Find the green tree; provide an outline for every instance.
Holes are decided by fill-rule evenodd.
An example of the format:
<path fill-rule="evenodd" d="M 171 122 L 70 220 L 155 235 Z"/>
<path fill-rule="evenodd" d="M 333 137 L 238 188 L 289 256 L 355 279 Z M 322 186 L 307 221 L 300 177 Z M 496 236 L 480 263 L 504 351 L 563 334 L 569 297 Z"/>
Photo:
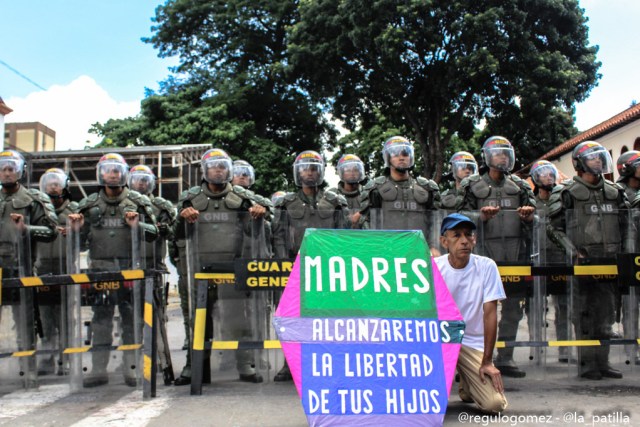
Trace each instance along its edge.
<path fill-rule="evenodd" d="M 560 119 L 576 103 L 584 99 L 597 81 L 599 64 L 595 59 L 597 48 L 588 44 L 586 19 L 576 0 L 419 0 L 309 0 L 300 4 L 300 20 L 291 29 L 290 57 L 293 73 L 301 78 L 309 92 L 352 130 L 365 123 L 361 118 L 381 114 L 397 128 L 406 128 L 426 160 L 423 174 L 438 180 L 442 174 L 447 147 L 456 133 L 461 139 L 472 138 L 475 126 L 484 120 L 496 134 L 514 132 L 509 120 L 518 117 L 517 123 L 527 129 L 517 134 L 516 138 L 526 136 L 526 147 L 547 147 L 561 141 L 546 139 L 563 137 L 568 131 L 540 132 L 550 115 Z M 554 126 L 571 128 L 572 123 L 553 119 Z M 521 152 L 518 140 L 506 134 Z"/>
<path fill-rule="evenodd" d="M 178 56 L 180 61 L 174 72 L 185 79 L 167 82 L 164 92 L 179 92 L 193 88 L 206 89 L 200 96 L 201 102 L 209 108 L 222 109 L 226 120 L 211 119 L 211 123 L 204 123 L 209 111 L 190 110 L 197 115 L 194 122 L 213 128 L 209 132 L 223 131 L 211 137 L 211 141 L 216 142 L 229 149 L 231 154 L 251 162 L 256 169 L 258 182 L 256 188 L 265 192 L 283 188 L 286 176 L 291 183 L 291 164 L 296 153 L 306 149 L 321 150 L 335 143 L 336 132 L 319 107 L 287 73 L 288 55 L 288 41 L 287 28 L 298 21 L 297 1 L 288 0 L 170 0 L 156 9 L 154 35 L 146 40 L 158 49 L 160 57 Z M 182 126 L 192 122 L 191 117 L 181 118 L 169 118 L 168 122 L 183 121 Z M 231 139 L 226 139 L 229 130 L 239 132 Z"/>

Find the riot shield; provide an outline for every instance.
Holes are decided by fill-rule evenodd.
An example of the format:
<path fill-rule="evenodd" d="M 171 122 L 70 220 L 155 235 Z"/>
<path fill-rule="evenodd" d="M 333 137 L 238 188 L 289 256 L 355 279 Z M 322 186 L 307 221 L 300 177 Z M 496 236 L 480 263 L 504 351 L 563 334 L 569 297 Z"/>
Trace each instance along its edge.
<path fill-rule="evenodd" d="M 238 260 L 255 258 L 264 259 L 268 255 L 263 219 L 254 219 L 246 212 L 227 210 L 222 212 L 201 212 L 196 223 L 186 225 L 187 251 L 193 325 L 190 357 L 192 385 L 192 394 L 201 394 L 201 384 L 211 382 L 212 371 L 218 378 L 232 378 L 247 382 L 260 382 L 268 374 L 269 364 L 266 356 L 261 349 L 269 327 L 272 301 L 268 292 L 258 292 L 237 286 L 235 279 L 235 264 Z"/>
<path fill-rule="evenodd" d="M 640 369 L 640 355 L 638 347 L 639 329 L 639 305 L 638 294 L 640 283 L 640 274 L 637 272 L 640 267 L 640 258 L 638 258 L 638 252 L 640 252 L 640 245 L 638 244 L 640 236 L 640 212 L 637 209 L 629 211 L 628 218 L 629 223 L 628 228 L 629 232 L 626 239 L 626 254 L 619 258 L 619 281 L 621 296 L 621 305 L 622 311 L 621 320 L 623 327 L 624 335 L 624 339 L 633 343 L 625 345 L 625 364 L 628 364 L 632 370 L 636 370 Z"/>
<path fill-rule="evenodd" d="M 517 378 L 525 376 L 524 366 L 529 364 L 529 361 L 540 360 L 538 352 L 516 344 L 522 341 L 530 341 L 539 336 L 542 325 L 539 313 L 530 313 L 533 305 L 533 276 L 522 274 L 522 268 L 531 266 L 535 221 L 524 222 L 517 210 L 509 209 L 503 207 L 496 216 L 486 221 L 478 221 L 476 252 L 480 255 L 486 256 L 494 260 L 499 266 L 507 298 L 499 303 L 497 355 L 494 362 L 503 375 Z M 525 312 L 527 313 L 527 322 L 522 322 Z"/>
<path fill-rule="evenodd" d="M 63 351 L 66 347 L 67 341 L 66 303 L 66 285 L 51 285 L 38 286 L 35 291 L 36 322 L 40 323 L 41 327 L 39 331 L 37 364 L 39 376 L 52 375 L 64 375 L 68 370 L 67 358 Z M 36 258 L 34 266 L 35 274 L 42 278 L 65 275 L 67 271 L 66 248 L 66 228 L 58 226 L 58 235 L 53 242 L 38 242 L 36 246 Z"/>
<path fill-rule="evenodd" d="M 105 218 L 97 222 L 89 222 L 86 218 L 83 230 L 69 229 L 69 256 L 70 272 L 86 273 L 92 282 L 80 285 L 80 295 L 75 289 L 67 295 L 70 345 L 85 347 L 80 360 L 74 358 L 71 362 L 70 378 L 73 389 L 103 386 L 107 384 L 117 385 L 124 383 L 131 387 L 142 387 L 142 341 L 144 285 L 139 275 L 131 274 L 132 270 L 144 269 L 146 260 L 143 243 L 146 239 L 143 226 L 128 227 L 121 218 Z"/>
<path fill-rule="evenodd" d="M 33 276 L 31 261 L 31 245 L 28 233 L 21 232 L 10 218 L 3 217 L 0 221 L 0 267 L 2 271 L 3 286 L 0 309 L 0 355 L 0 381 L 2 389 L 13 390 L 20 387 L 29 388 L 34 388 L 38 386 L 36 355 L 36 328 L 40 329 L 40 325 L 36 320 L 37 309 L 34 289 L 23 285 L 19 279 Z M 29 225 L 29 218 L 24 218 L 24 223 Z M 9 286 L 3 285 L 11 281 Z"/>
<path fill-rule="evenodd" d="M 392 210 L 386 211 L 382 209 L 370 209 L 368 226 L 370 229 L 383 230 L 421 230 L 431 250 L 432 254 L 437 255 L 444 251 L 439 242 L 439 232 L 441 223 L 447 212 L 443 210 Z"/>
<path fill-rule="evenodd" d="M 618 284 L 616 262 L 618 254 L 626 250 L 625 240 L 629 234 L 628 210 L 619 210 L 613 203 L 606 201 L 602 203 L 585 203 L 582 207 L 566 211 L 566 233 L 575 248 L 575 253 L 569 254 L 574 264 L 574 275 L 570 281 L 569 294 L 569 312 L 579 344 L 577 348 L 578 364 L 578 374 L 585 379 L 594 380 L 605 378 L 621 378 L 624 372 L 629 369 L 625 364 L 626 356 L 620 340 L 622 336 L 619 320 L 621 290 Z"/>

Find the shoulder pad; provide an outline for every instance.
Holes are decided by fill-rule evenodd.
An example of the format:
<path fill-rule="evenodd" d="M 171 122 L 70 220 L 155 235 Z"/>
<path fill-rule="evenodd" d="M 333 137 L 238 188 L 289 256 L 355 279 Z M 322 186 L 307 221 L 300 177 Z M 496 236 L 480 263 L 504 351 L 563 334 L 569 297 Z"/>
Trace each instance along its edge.
<path fill-rule="evenodd" d="M 519 177 L 515 175 L 511 175 L 512 180 L 520 187 L 528 190 L 532 190 L 532 189 L 528 182 Z"/>
<path fill-rule="evenodd" d="M 337 199 L 338 197 L 338 193 L 335 192 L 330 190 L 326 190 L 324 193 L 325 198 L 330 201 L 333 201 Z"/>
<path fill-rule="evenodd" d="M 202 187 L 200 186 L 193 186 L 195 187 L 191 187 L 188 191 L 188 195 L 189 194 L 195 195 L 194 196 L 198 194 L 202 191 Z"/>
<path fill-rule="evenodd" d="M 81 200 L 78 205 L 78 210 L 82 210 L 88 207 L 92 206 L 98 201 L 99 195 L 97 192 L 90 195 Z"/>
<path fill-rule="evenodd" d="M 28 189 L 27 191 L 30 196 L 35 200 L 45 203 L 51 203 L 51 201 L 48 195 L 39 191 L 40 190 L 34 189 Z"/>
<path fill-rule="evenodd" d="M 161 209 L 163 209 L 169 211 L 173 210 L 174 208 L 173 204 L 169 201 L 161 197 L 154 197 L 151 201 L 152 204 Z"/>
<path fill-rule="evenodd" d="M 381 176 L 377 177 L 373 180 L 372 181 L 376 184 L 384 184 L 385 181 L 386 183 L 387 177 L 385 176 Z"/>
<path fill-rule="evenodd" d="M 367 184 L 363 187 L 363 191 L 368 192 L 376 186 L 375 180 L 371 180 L 366 183 Z"/>
<path fill-rule="evenodd" d="M 79 208 L 79 204 L 77 203 L 78 202 L 72 201 L 67 205 L 67 209 L 73 213 L 75 213 L 77 212 Z"/>
<path fill-rule="evenodd" d="M 238 185 L 234 185 L 233 184 L 232 189 L 236 194 L 242 194 L 246 193 L 249 194 L 253 194 L 253 192 L 244 188 L 244 187 Z"/>
<path fill-rule="evenodd" d="M 468 177 L 467 177 L 462 180 L 460 184 L 461 188 L 468 188 L 472 183 L 477 182 L 481 179 L 481 175 L 472 175 Z"/>
<path fill-rule="evenodd" d="M 332 187 L 328 189 L 325 191 L 330 192 L 339 193 L 339 189 L 336 187 Z"/>
<path fill-rule="evenodd" d="M 421 186 L 431 191 L 439 191 L 438 185 L 434 181 L 421 176 L 418 176 L 416 179 L 417 183 Z"/>
<path fill-rule="evenodd" d="M 284 197 L 279 200 L 285 201 L 284 200 L 288 201 L 292 201 L 296 199 L 296 193 L 292 192 L 287 192 Z"/>
<path fill-rule="evenodd" d="M 136 191 L 131 191 L 130 189 L 129 195 L 129 199 L 133 201 L 137 204 L 142 206 L 151 207 L 152 205 L 151 200 L 146 196 Z"/>
<path fill-rule="evenodd" d="M 560 184 L 555 186 L 552 191 L 550 196 L 548 205 L 549 211 L 548 210 L 549 216 L 554 216 L 561 211 L 562 207 L 562 192 L 566 190 L 566 188 L 571 184 L 565 180 Z"/>

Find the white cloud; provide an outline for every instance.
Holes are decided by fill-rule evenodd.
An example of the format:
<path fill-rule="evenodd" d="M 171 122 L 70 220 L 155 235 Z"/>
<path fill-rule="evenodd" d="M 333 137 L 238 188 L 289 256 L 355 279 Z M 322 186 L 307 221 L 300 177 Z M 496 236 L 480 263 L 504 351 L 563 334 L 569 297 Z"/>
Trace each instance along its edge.
<path fill-rule="evenodd" d="M 122 118 L 138 115 L 140 107 L 140 100 L 123 102 L 115 100 L 89 76 L 80 76 L 65 86 L 53 85 L 47 90 L 32 93 L 23 98 L 12 97 L 4 101 L 14 111 L 5 117 L 6 123 L 25 122 L 39 122 L 52 129 L 56 132 L 56 150 L 74 150 L 83 149 L 87 140 L 94 144 L 98 142 L 100 138 L 87 132 L 94 122 L 103 123 L 111 118 Z"/>

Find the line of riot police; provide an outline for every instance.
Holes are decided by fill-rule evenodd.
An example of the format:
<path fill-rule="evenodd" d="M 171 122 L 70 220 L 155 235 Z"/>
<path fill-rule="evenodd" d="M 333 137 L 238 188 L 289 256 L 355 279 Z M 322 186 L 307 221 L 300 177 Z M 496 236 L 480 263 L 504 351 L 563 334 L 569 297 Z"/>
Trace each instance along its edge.
<path fill-rule="evenodd" d="M 18 182 L 24 171 L 24 160 L 19 153 L 8 151 L 0 154 L 2 185 L 2 265 L 4 276 L 79 272 L 77 258 L 65 259 L 65 255 L 76 253 L 58 242 L 57 250 L 45 249 L 55 238 L 78 241 L 79 250 L 88 250 L 88 271 L 121 270 L 144 267 L 163 270 L 166 251 L 179 272 L 178 286 L 183 317 L 187 362 L 174 384 L 190 385 L 197 299 L 195 273 L 234 273 L 234 260 L 245 258 L 295 259 L 306 228 L 415 229 L 422 230 L 433 254 L 439 254 L 438 231 L 442 218 L 452 211 L 460 211 L 477 222 L 478 253 L 491 257 L 500 265 L 548 265 L 615 264 L 616 254 L 636 251 L 639 199 L 635 193 L 640 186 L 640 152 L 629 152 L 618 159 L 619 183 L 613 183 L 603 177 L 613 169 L 610 154 L 596 142 L 584 142 L 573 149 L 572 158 L 577 177 L 559 183 L 556 167 L 545 161 L 535 162 L 530 171 L 535 190 L 524 180 L 510 173 L 516 163 L 512 144 L 504 137 L 490 137 L 482 146 L 482 172 L 471 153 L 456 152 L 449 161 L 455 186 L 441 192 L 435 181 L 411 175 L 415 162 L 413 143 L 400 135 L 383 142 L 384 175 L 366 181 L 364 163 L 354 154 L 344 154 L 336 165 L 340 181 L 337 187 L 324 190 L 325 161 L 317 151 L 302 151 L 292 164 L 296 192 L 274 192 L 270 200 L 250 191 L 256 173 L 248 161 L 233 160 L 223 149 L 210 149 L 201 157 L 202 183 L 182 193 L 177 205 L 153 195 L 156 177 L 148 166 L 138 165 L 130 169 L 120 154 L 103 155 L 96 168 L 100 190 L 76 204 L 69 200 L 66 174 L 60 169 L 46 171 L 40 182 L 40 191 L 23 189 Z M 625 338 L 638 338 L 638 306 L 634 286 L 620 286 L 614 277 L 566 277 L 553 280 L 547 277 L 517 278 L 517 284 L 505 283 L 509 298 L 501 303 L 498 341 L 516 342 L 521 320 L 526 316 L 530 341 L 543 341 L 554 336 L 546 333 L 547 317 L 553 311 L 556 339 L 617 339 L 613 325 L 622 318 Z M 207 281 L 205 341 L 259 341 L 274 337 L 269 321 L 282 290 L 259 293 L 237 288 L 231 280 Z M 141 319 L 140 291 L 133 283 L 107 295 L 92 292 L 91 345 L 111 346 L 114 313 L 117 306 L 122 330 L 122 344 L 140 343 Z M 41 324 L 41 348 L 58 350 L 70 344 L 59 337 L 72 336 L 63 320 L 71 308 L 62 303 L 40 308 L 39 316 L 30 316 L 34 306 L 30 290 L 20 289 L 19 304 L 13 307 L 14 324 L 20 326 L 15 338 L 19 349 L 34 347 L 36 324 Z M 264 374 L 279 365 L 274 381 L 289 381 L 293 378 L 286 363 L 255 350 L 224 351 L 213 363 L 207 350 L 204 382 L 210 381 L 211 365 L 225 371 L 234 366 L 241 381 L 260 384 Z M 577 353 L 564 346 L 557 352 L 558 363 L 578 364 L 578 373 L 586 379 L 621 378 L 623 373 L 609 361 L 609 345 L 580 347 Z M 109 383 L 110 352 L 92 352 L 91 372 L 82 377 L 85 388 Z M 505 376 L 524 377 L 527 373 L 514 359 L 514 346 L 499 347 L 494 363 Z M 30 367 L 21 366 L 21 372 L 48 374 L 53 371 L 64 373 L 63 357 L 53 352 Z M 134 352 L 124 352 L 120 369 L 127 385 L 139 385 L 139 363 Z M 638 364 L 637 346 L 627 346 L 624 357 Z M 533 351 L 529 359 L 539 364 L 541 355 Z M 21 254 L 18 267 L 13 260 L 15 252 Z M 71 298 L 61 293 L 58 301 Z"/>

